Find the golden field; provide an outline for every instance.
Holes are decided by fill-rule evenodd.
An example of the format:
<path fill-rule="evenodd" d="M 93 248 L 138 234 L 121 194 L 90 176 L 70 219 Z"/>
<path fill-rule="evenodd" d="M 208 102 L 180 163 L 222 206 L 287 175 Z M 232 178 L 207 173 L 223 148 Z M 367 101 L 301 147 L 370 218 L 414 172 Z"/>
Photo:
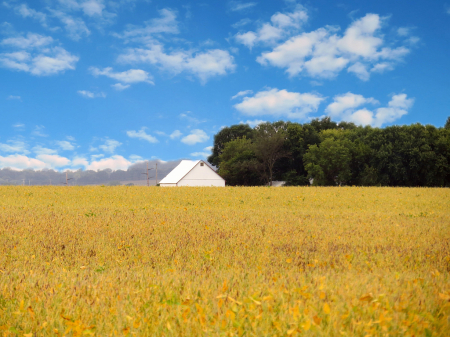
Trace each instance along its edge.
<path fill-rule="evenodd" d="M 120 187 L 0 187 L 0 336 L 338 336 L 450 336 L 450 190 L 419 188 L 326 188 L 304 187 L 269 188 L 172 188 Z"/>

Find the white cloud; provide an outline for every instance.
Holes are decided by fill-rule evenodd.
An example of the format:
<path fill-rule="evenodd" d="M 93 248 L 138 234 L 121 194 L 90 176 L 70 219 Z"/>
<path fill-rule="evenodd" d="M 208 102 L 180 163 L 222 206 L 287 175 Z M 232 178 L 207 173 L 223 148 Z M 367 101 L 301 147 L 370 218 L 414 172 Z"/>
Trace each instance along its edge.
<path fill-rule="evenodd" d="M 193 129 L 190 134 L 182 138 L 181 141 L 182 142 L 188 145 L 195 145 L 195 144 L 204 142 L 210 139 L 210 138 L 203 130 L 197 129 Z"/>
<path fill-rule="evenodd" d="M 98 97 L 105 98 L 106 96 L 106 94 L 102 92 L 98 93 L 94 93 L 89 91 L 83 90 L 78 90 L 77 93 L 78 93 L 82 96 L 88 98 L 94 98 Z"/>
<path fill-rule="evenodd" d="M 170 136 L 171 139 L 175 139 L 181 137 L 182 133 L 178 130 L 175 130 Z"/>
<path fill-rule="evenodd" d="M 72 162 L 67 158 L 54 154 L 40 154 L 36 156 L 36 160 L 37 159 L 45 163 L 48 168 L 55 168 L 67 166 Z"/>
<path fill-rule="evenodd" d="M 81 3 L 80 6 L 85 14 L 89 16 L 94 16 L 99 15 L 97 16 L 102 16 L 102 12 L 105 7 L 103 0 L 88 0 Z"/>
<path fill-rule="evenodd" d="M 378 128 L 384 124 L 393 122 L 408 113 L 414 102 L 413 98 L 408 99 L 406 94 L 399 94 L 393 95 L 387 107 L 382 107 L 378 108 L 373 111 L 363 106 L 369 104 L 379 104 L 379 102 L 373 98 L 365 98 L 361 95 L 357 95 L 349 92 L 342 95 L 338 95 L 334 97 L 334 102 L 329 105 L 325 110 L 325 111 L 329 116 L 339 120 L 345 120 L 360 125 L 371 125 Z"/>
<path fill-rule="evenodd" d="M 302 119 L 306 118 L 309 113 L 317 111 L 319 105 L 324 99 L 320 95 L 312 93 L 305 93 L 289 92 L 286 90 L 279 90 L 276 88 L 258 92 L 252 97 L 244 97 L 242 102 L 234 105 L 237 110 L 246 115 L 252 116 L 269 115 L 276 117 L 286 116 L 287 118 Z"/>
<path fill-rule="evenodd" d="M 283 13 L 278 12 L 271 17 L 271 22 L 262 24 L 256 32 L 250 31 L 236 34 L 235 38 L 237 42 L 243 44 L 251 49 L 256 43 L 273 43 L 281 39 L 289 36 L 298 31 L 307 20 L 308 18 L 307 12 L 304 10 L 302 6 L 298 6 L 293 12 Z"/>
<path fill-rule="evenodd" d="M 244 122 L 245 121 L 241 121 L 240 124 L 247 124 L 251 127 L 253 128 L 260 124 L 267 122 L 263 120 L 255 119 L 257 120 L 248 120 Z"/>
<path fill-rule="evenodd" d="M 25 4 L 21 4 L 14 7 L 14 9 L 15 13 L 23 17 L 23 18 L 27 18 L 29 17 L 35 20 L 41 22 L 42 26 L 47 27 L 47 16 L 45 13 L 37 11 L 29 7 Z M 3 4 L 5 5 L 5 1 Z"/>
<path fill-rule="evenodd" d="M 9 69 L 28 72 L 37 76 L 46 76 L 59 73 L 69 69 L 74 70 L 75 66 L 79 59 L 80 58 L 71 54 L 61 47 L 44 48 L 37 52 L 31 53 L 24 51 L 20 51 L 8 53 L 0 53 L 0 65 Z"/>
<path fill-rule="evenodd" d="M 228 51 L 217 49 L 208 50 L 204 52 L 198 52 L 182 50 L 175 51 L 169 54 L 165 54 L 163 45 L 157 42 L 154 42 L 145 49 L 141 48 L 128 49 L 126 53 L 118 56 L 118 61 L 124 63 L 148 63 L 159 66 L 162 69 L 170 72 L 175 75 L 184 71 L 192 74 L 198 77 L 203 83 L 213 76 L 225 75 L 235 70 L 234 57 Z"/>
<path fill-rule="evenodd" d="M 251 90 L 244 90 L 246 91 L 241 91 L 239 92 L 235 95 L 231 97 L 231 100 L 235 99 L 242 96 L 246 96 L 253 93 L 253 91 Z"/>
<path fill-rule="evenodd" d="M 58 154 L 57 153 L 57 151 L 52 149 L 46 148 L 39 145 L 36 146 L 32 148 L 33 152 L 34 152 L 39 155 L 43 154 L 48 155 Z"/>
<path fill-rule="evenodd" d="M 231 3 L 230 1 L 231 10 L 234 11 L 240 11 L 248 9 L 253 7 L 256 6 L 256 3 L 254 2 L 243 3 L 239 1 L 232 1 Z"/>
<path fill-rule="evenodd" d="M 67 151 L 71 151 L 75 149 L 75 146 L 71 143 L 68 141 L 56 141 L 56 144 L 63 150 Z"/>
<path fill-rule="evenodd" d="M 84 21 L 80 18 L 75 18 L 62 11 L 58 10 L 49 9 L 53 16 L 59 19 L 64 26 L 70 38 L 76 41 L 80 40 L 83 36 L 89 36 L 91 32 L 87 27 Z"/>
<path fill-rule="evenodd" d="M 350 72 L 355 73 L 361 80 L 368 80 L 370 76 L 369 68 L 373 72 L 381 70 L 378 64 L 385 63 L 383 70 L 392 69 L 395 63 L 401 61 L 410 50 L 402 45 L 395 48 L 388 47 L 380 31 L 384 24 L 385 19 L 376 14 L 369 14 L 351 24 L 342 36 L 338 35 L 339 28 L 328 26 L 292 37 L 269 52 L 264 52 L 256 60 L 263 65 L 270 65 L 281 68 L 286 68 L 286 72 L 291 76 L 302 74 L 318 78 L 332 78 L 345 68 Z M 406 44 L 406 40 L 400 43 Z"/>
<path fill-rule="evenodd" d="M 32 135 L 42 137 L 48 137 L 48 135 L 44 133 L 44 131 L 45 127 L 41 125 L 37 125 L 36 127 L 35 125 L 34 131 L 33 129 Z"/>
<path fill-rule="evenodd" d="M 252 22 L 249 18 L 245 18 L 231 25 L 234 28 L 239 28 L 244 26 Z"/>
<path fill-rule="evenodd" d="M 110 86 L 112 87 L 116 90 L 118 91 L 122 91 L 130 87 L 129 83 L 128 85 L 124 85 L 120 83 L 116 83 L 116 84 Z"/>
<path fill-rule="evenodd" d="M 206 158 L 212 154 L 208 152 L 194 152 L 190 154 L 191 156 L 195 157 L 199 157 Z"/>
<path fill-rule="evenodd" d="M 104 144 L 99 146 L 99 148 L 103 150 L 104 152 L 113 153 L 114 153 L 115 149 L 121 145 L 123 144 L 121 142 L 111 139 L 107 139 Z"/>
<path fill-rule="evenodd" d="M 75 157 L 72 161 L 71 166 L 73 167 L 77 167 L 82 166 L 86 167 L 90 164 L 89 163 L 87 159 L 82 157 Z"/>
<path fill-rule="evenodd" d="M 145 132 L 145 128 L 140 128 L 142 129 L 138 131 L 132 130 L 126 132 L 129 137 L 131 138 L 135 138 L 148 141 L 148 142 L 153 143 L 157 143 L 158 141 L 155 137 Z"/>
<path fill-rule="evenodd" d="M 7 167 L 18 170 L 29 169 L 40 169 L 47 168 L 47 164 L 40 160 L 34 158 L 30 158 L 24 155 L 16 154 L 10 155 L 5 157 L 0 155 L 0 167 Z"/>
<path fill-rule="evenodd" d="M 334 102 L 328 105 L 325 111 L 329 116 L 337 118 L 343 114 L 346 111 L 357 108 L 365 104 L 370 103 L 375 104 L 380 103 L 373 98 L 366 98 L 361 95 L 354 94 L 350 92 L 342 95 L 338 95 L 334 97 Z"/>
<path fill-rule="evenodd" d="M 45 36 L 38 34 L 28 33 L 26 37 L 22 36 L 6 38 L 7 39 L 2 40 L 1 44 L 18 48 L 22 49 L 37 48 L 46 46 L 53 43 L 53 38 L 49 36 Z"/>
<path fill-rule="evenodd" d="M 110 67 L 105 68 L 102 70 L 98 68 L 94 67 L 90 67 L 89 69 L 94 76 L 102 75 L 119 81 L 125 83 L 135 83 L 144 82 L 154 84 L 151 76 L 148 72 L 140 69 L 132 69 L 122 72 L 114 72 L 112 68 Z M 119 83 L 121 89 L 125 86 Z"/>
<path fill-rule="evenodd" d="M 22 123 L 17 123 L 13 125 L 13 127 L 18 128 L 22 128 L 26 125 Z"/>
<path fill-rule="evenodd" d="M 29 152 L 27 149 L 27 145 L 25 142 L 17 140 L 9 140 L 8 139 L 7 144 L 3 143 L 0 143 L 0 151 L 3 152 L 11 152 L 24 154 L 28 154 Z"/>
<path fill-rule="evenodd" d="M 18 96 L 10 95 L 6 98 L 9 100 L 21 100 L 21 96 Z"/>
<path fill-rule="evenodd" d="M 145 22 L 144 23 L 145 27 L 138 27 L 133 25 L 129 25 L 125 31 L 121 34 L 113 34 L 117 37 L 122 38 L 128 40 L 143 42 L 148 42 L 149 38 L 151 40 L 155 34 L 167 33 L 174 34 L 179 33 L 178 24 L 176 18 L 176 12 L 170 9 L 164 8 L 166 9 L 159 10 L 160 18 L 154 18 Z"/>
<path fill-rule="evenodd" d="M 115 155 L 108 158 L 104 158 L 97 161 L 93 161 L 88 165 L 87 165 L 86 169 L 91 170 L 103 170 L 108 168 L 114 170 L 124 170 L 128 169 L 129 166 L 133 164 L 134 163 L 130 161 L 119 155 Z"/>

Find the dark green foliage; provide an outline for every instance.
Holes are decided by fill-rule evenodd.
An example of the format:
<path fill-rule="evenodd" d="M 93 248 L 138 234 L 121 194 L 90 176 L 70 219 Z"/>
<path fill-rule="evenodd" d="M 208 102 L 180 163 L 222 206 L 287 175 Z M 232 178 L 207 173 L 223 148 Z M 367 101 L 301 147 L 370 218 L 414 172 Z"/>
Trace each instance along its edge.
<path fill-rule="evenodd" d="M 228 149 L 232 156 L 226 156 L 215 159 L 220 172 L 225 172 L 232 179 L 226 184 L 243 185 L 255 185 L 273 180 L 285 180 L 288 186 L 309 184 L 309 179 L 313 179 L 315 185 L 399 186 L 435 186 L 450 187 L 450 117 L 441 129 L 430 125 L 415 124 L 407 126 L 392 126 L 384 128 L 361 127 L 347 122 L 334 123 L 328 117 L 321 120 L 317 119 L 305 124 L 286 122 L 264 123 L 253 129 L 240 125 L 224 129 L 216 136 L 218 150 L 224 148 L 228 143 L 227 139 L 245 138 Z M 222 168 L 221 159 L 227 161 Z M 238 136 L 245 133 L 252 137 Z"/>
<path fill-rule="evenodd" d="M 218 168 L 220 164 L 220 156 L 225 148 L 225 144 L 233 140 L 240 138 L 252 139 L 254 131 L 249 125 L 245 124 L 241 124 L 237 125 L 233 125 L 229 127 L 225 127 L 214 136 L 214 144 L 212 152 L 214 152 L 208 157 L 207 161 Z"/>

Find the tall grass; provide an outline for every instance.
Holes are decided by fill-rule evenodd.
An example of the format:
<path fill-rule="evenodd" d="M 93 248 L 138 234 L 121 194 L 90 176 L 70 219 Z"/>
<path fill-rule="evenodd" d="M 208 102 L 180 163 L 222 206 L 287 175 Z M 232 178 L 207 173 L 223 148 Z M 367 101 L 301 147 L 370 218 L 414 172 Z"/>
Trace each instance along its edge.
<path fill-rule="evenodd" d="M 450 329 L 450 194 L 449 189 L 401 188 L 175 188 L 119 187 L 0 187 L 0 336 L 86 336 L 133 336 L 386 336 L 448 336 Z"/>

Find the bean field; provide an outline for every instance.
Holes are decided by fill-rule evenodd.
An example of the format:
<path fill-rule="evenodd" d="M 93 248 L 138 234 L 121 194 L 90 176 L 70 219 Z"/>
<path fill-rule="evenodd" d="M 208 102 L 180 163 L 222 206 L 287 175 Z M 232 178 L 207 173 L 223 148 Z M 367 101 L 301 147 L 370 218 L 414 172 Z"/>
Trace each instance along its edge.
<path fill-rule="evenodd" d="M 450 336 L 450 190 L 425 188 L 291 187 L 162 188 L 156 187 L 51 187 L 0 186 L 0 336 L 356 336 Z"/>

